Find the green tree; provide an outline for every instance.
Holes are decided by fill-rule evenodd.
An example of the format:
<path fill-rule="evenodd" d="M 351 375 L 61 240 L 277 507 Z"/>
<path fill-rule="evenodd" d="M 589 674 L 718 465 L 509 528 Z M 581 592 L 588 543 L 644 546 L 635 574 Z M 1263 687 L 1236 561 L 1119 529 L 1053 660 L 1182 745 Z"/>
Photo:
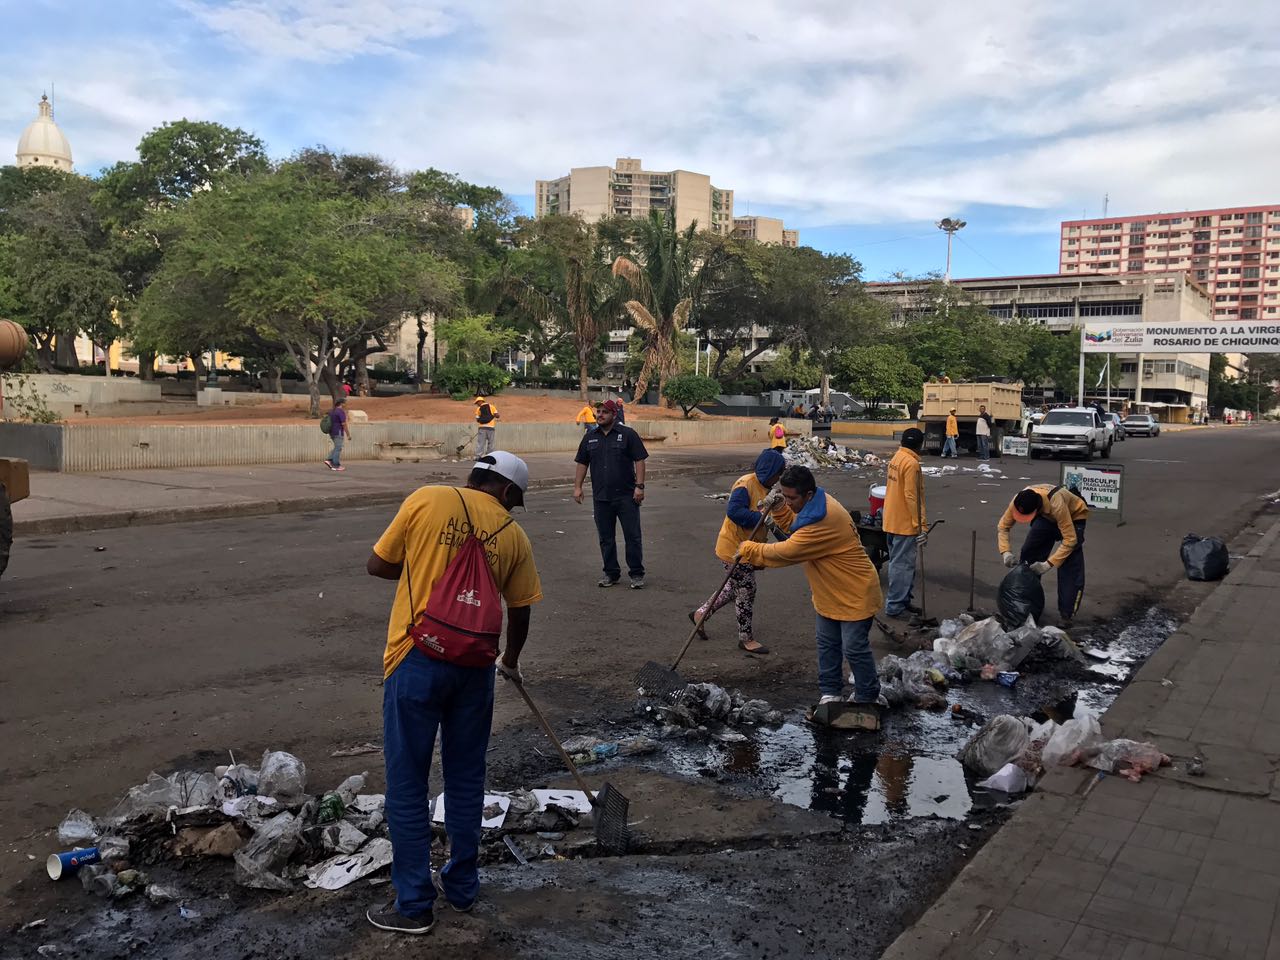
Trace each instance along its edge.
<path fill-rule="evenodd" d="M 814 361 L 810 355 L 797 348 L 793 348 L 780 353 L 777 357 L 766 364 L 763 370 L 763 376 L 766 386 L 789 389 L 810 389 L 818 385 L 822 374 L 820 365 Z"/>
<path fill-rule="evenodd" d="M 662 397 L 681 407 L 686 419 L 690 418 L 692 411 L 700 404 L 714 400 L 721 392 L 720 385 L 716 380 L 706 376 L 691 374 L 682 374 L 669 378 L 663 386 Z"/>
<path fill-rule="evenodd" d="M 492 315 L 468 315 L 441 321 L 437 324 L 437 337 L 448 345 L 447 358 L 450 363 L 491 363 L 495 354 L 515 346 L 519 337 L 514 332 L 497 326 Z"/>
<path fill-rule="evenodd" d="M 919 403 L 924 376 L 920 368 L 910 360 L 902 347 L 890 344 L 874 344 L 841 350 L 834 356 L 832 374 L 836 385 L 862 401 L 872 411 L 885 403 Z"/>

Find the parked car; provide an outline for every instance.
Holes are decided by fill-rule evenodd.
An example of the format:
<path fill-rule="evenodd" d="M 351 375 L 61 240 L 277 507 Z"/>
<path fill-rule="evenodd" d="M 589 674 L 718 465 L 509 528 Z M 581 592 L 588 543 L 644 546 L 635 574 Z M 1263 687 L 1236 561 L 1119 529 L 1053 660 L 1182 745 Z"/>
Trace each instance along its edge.
<path fill-rule="evenodd" d="M 1159 437 L 1160 433 L 1160 423 L 1155 417 L 1149 414 L 1132 414 L 1124 418 L 1123 424 L 1127 434 L 1137 436 Z"/>
<path fill-rule="evenodd" d="M 1119 414 L 1113 412 L 1108 414 L 1108 416 L 1114 426 L 1114 434 L 1116 440 L 1123 441 L 1127 439 L 1127 431 L 1124 425 L 1124 421 Z"/>
<path fill-rule="evenodd" d="M 1029 446 L 1029 457 L 1036 459 L 1043 455 L 1075 454 L 1091 460 L 1095 451 L 1105 458 L 1110 458 L 1113 443 L 1097 410 L 1091 406 L 1050 410 L 1040 423 L 1032 428 Z"/>

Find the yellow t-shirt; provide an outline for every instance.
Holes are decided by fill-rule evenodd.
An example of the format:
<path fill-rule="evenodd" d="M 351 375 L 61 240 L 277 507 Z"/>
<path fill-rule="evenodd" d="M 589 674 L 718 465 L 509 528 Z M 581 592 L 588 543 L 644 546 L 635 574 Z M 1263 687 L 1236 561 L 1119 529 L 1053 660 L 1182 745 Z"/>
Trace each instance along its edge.
<path fill-rule="evenodd" d="M 771 449 L 785 449 L 787 445 L 785 428 L 780 424 L 772 426 L 770 430 L 771 444 Z"/>
<path fill-rule="evenodd" d="M 900 447 L 888 465 L 886 485 L 887 489 L 883 512 L 882 528 L 887 533 L 897 535 L 916 535 L 922 532 L 920 524 L 925 521 L 922 473 L 919 454 L 905 447 Z"/>
<path fill-rule="evenodd" d="M 467 513 L 482 541 L 510 521 L 510 515 L 492 495 L 476 490 L 435 485 L 421 487 L 406 498 L 392 522 L 372 549 L 379 557 L 392 565 L 407 562 L 398 584 L 390 616 L 384 660 L 384 678 L 390 675 L 414 646 L 408 634 L 414 616 L 425 608 L 432 590 L 461 545 L 468 530 Z M 497 586 L 509 608 L 527 606 L 542 599 L 540 580 L 526 533 L 516 524 L 511 522 L 485 549 Z M 410 609 L 408 578 L 412 574 L 413 610 Z M 466 503 L 465 513 L 459 492 Z"/>
<path fill-rule="evenodd" d="M 596 423 L 595 409 L 589 405 L 585 405 L 578 413 L 575 422 L 579 424 L 592 423 Z"/>

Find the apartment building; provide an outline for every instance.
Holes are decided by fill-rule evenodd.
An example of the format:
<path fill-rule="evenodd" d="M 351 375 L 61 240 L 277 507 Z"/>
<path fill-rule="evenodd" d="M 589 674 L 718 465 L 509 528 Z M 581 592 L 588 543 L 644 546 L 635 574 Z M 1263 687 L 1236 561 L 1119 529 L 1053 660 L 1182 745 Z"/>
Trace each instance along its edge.
<path fill-rule="evenodd" d="M 952 280 L 952 285 L 965 291 L 1001 320 L 1038 323 L 1063 336 L 1081 324 L 1112 319 L 1125 323 L 1147 322 L 1162 325 L 1207 323 L 1213 316 L 1213 306 L 1206 288 L 1181 271 L 1166 271 L 1161 273 L 1019 276 Z M 1168 421 L 1183 422 L 1207 407 L 1210 354 L 1117 354 L 1112 356 L 1110 396 L 1114 407 L 1140 404 Z M 933 311 L 934 305 L 927 303 L 928 282 L 905 283 L 868 283 L 865 288 L 872 295 L 891 304 L 898 320 L 918 311 Z M 1106 387 L 1086 384 L 1087 396 L 1106 400 Z M 1074 384 L 1061 385 L 1069 395 L 1074 392 Z"/>
<path fill-rule="evenodd" d="M 1061 222 L 1060 274 L 1186 272 L 1209 292 L 1214 319 L 1280 320 L 1280 204 L 1192 211 L 1175 214 L 1153 214 Z"/>
<path fill-rule="evenodd" d="M 778 245 L 795 248 L 799 246 L 799 231 L 786 229 L 782 219 L 758 216 L 734 217 L 732 236 L 761 243 Z"/>
<path fill-rule="evenodd" d="M 578 214 L 589 223 L 610 216 L 646 218 L 651 210 L 673 211 L 677 229 L 683 230 L 696 221 L 699 227 L 727 237 L 734 229 L 733 191 L 714 186 L 708 175 L 683 170 L 649 171 L 642 169 L 641 160 L 636 158 L 619 158 L 613 167 L 601 166 L 572 168 L 568 175 L 552 180 L 538 180 L 535 184 L 535 216 Z"/>

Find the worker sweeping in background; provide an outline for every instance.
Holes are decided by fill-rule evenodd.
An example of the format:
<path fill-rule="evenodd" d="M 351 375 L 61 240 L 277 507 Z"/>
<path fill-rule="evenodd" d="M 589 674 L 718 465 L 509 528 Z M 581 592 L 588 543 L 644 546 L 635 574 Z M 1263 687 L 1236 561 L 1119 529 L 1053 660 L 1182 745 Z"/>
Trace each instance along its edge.
<path fill-rule="evenodd" d="M 854 689 L 850 702 L 888 707 L 881 693 L 875 660 L 869 644 L 870 626 L 883 601 L 877 573 L 863 548 L 849 512 L 835 498 L 817 486 L 811 470 L 794 464 L 784 471 L 779 482 L 786 505 L 796 514 L 786 541 L 770 544 L 746 540 L 739 547 L 739 560 L 757 567 L 783 567 L 803 562 L 816 612 L 816 635 L 820 694 L 819 705 L 841 701 L 844 683 L 843 664 L 847 661 L 853 673 Z"/>
<path fill-rule="evenodd" d="M 1015 567 L 1018 562 L 1027 563 L 1038 576 L 1056 568 L 1058 572 L 1058 607 L 1062 627 L 1069 629 L 1082 600 L 1085 581 L 1084 538 L 1089 509 L 1084 500 L 1061 485 L 1037 484 L 1025 488 L 1016 495 L 998 522 L 998 545 L 1005 567 Z M 1031 524 L 1018 559 L 1011 551 L 1009 533 L 1015 522 Z"/>
<path fill-rule="evenodd" d="M 740 477 L 733 486 L 727 503 L 726 514 L 716 544 L 716 555 L 730 575 L 720 593 L 706 605 L 688 614 L 695 625 L 733 600 L 736 609 L 739 648 L 752 654 L 768 654 L 769 648 L 754 639 L 752 621 L 756 589 L 755 568 L 749 563 L 737 563 L 735 557 L 744 541 L 751 539 L 764 543 L 771 531 L 780 539 L 785 539 L 795 515 L 784 501 L 780 492 L 770 496 L 770 490 L 782 475 L 787 463 L 778 450 L 768 449 L 757 457 L 753 472 Z M 763 525 L 757 507 L 762 504 L 766 518 Z M 700 626 L 697 633 L 701 639 L 709 639 Z"/>
<path fill-rule="evenodd" d="M 957 408 L 951 407 L 945 425 L 945 440 L 941 455 L 944 458 L 948 457 L 957 458 L 958 454 L 957 445 L 959 434 L 958 421 L 956 416 Z"/>
<path fill-rule="evenodd" d="M 912 614 L 920 614 L 920 608 L 911 604 L 917 564 L 917 547 L 927 540 L 924 498 L 924 485 L 919 452 L 923 445 L 924 433 L 916 427 L 903 430 L 900 447 L 888 465 L 886 489 L 882 526 L 887 540 L 889 555 L 888 590 L 885 611 L 888 617 L 905 620 Z"/>

